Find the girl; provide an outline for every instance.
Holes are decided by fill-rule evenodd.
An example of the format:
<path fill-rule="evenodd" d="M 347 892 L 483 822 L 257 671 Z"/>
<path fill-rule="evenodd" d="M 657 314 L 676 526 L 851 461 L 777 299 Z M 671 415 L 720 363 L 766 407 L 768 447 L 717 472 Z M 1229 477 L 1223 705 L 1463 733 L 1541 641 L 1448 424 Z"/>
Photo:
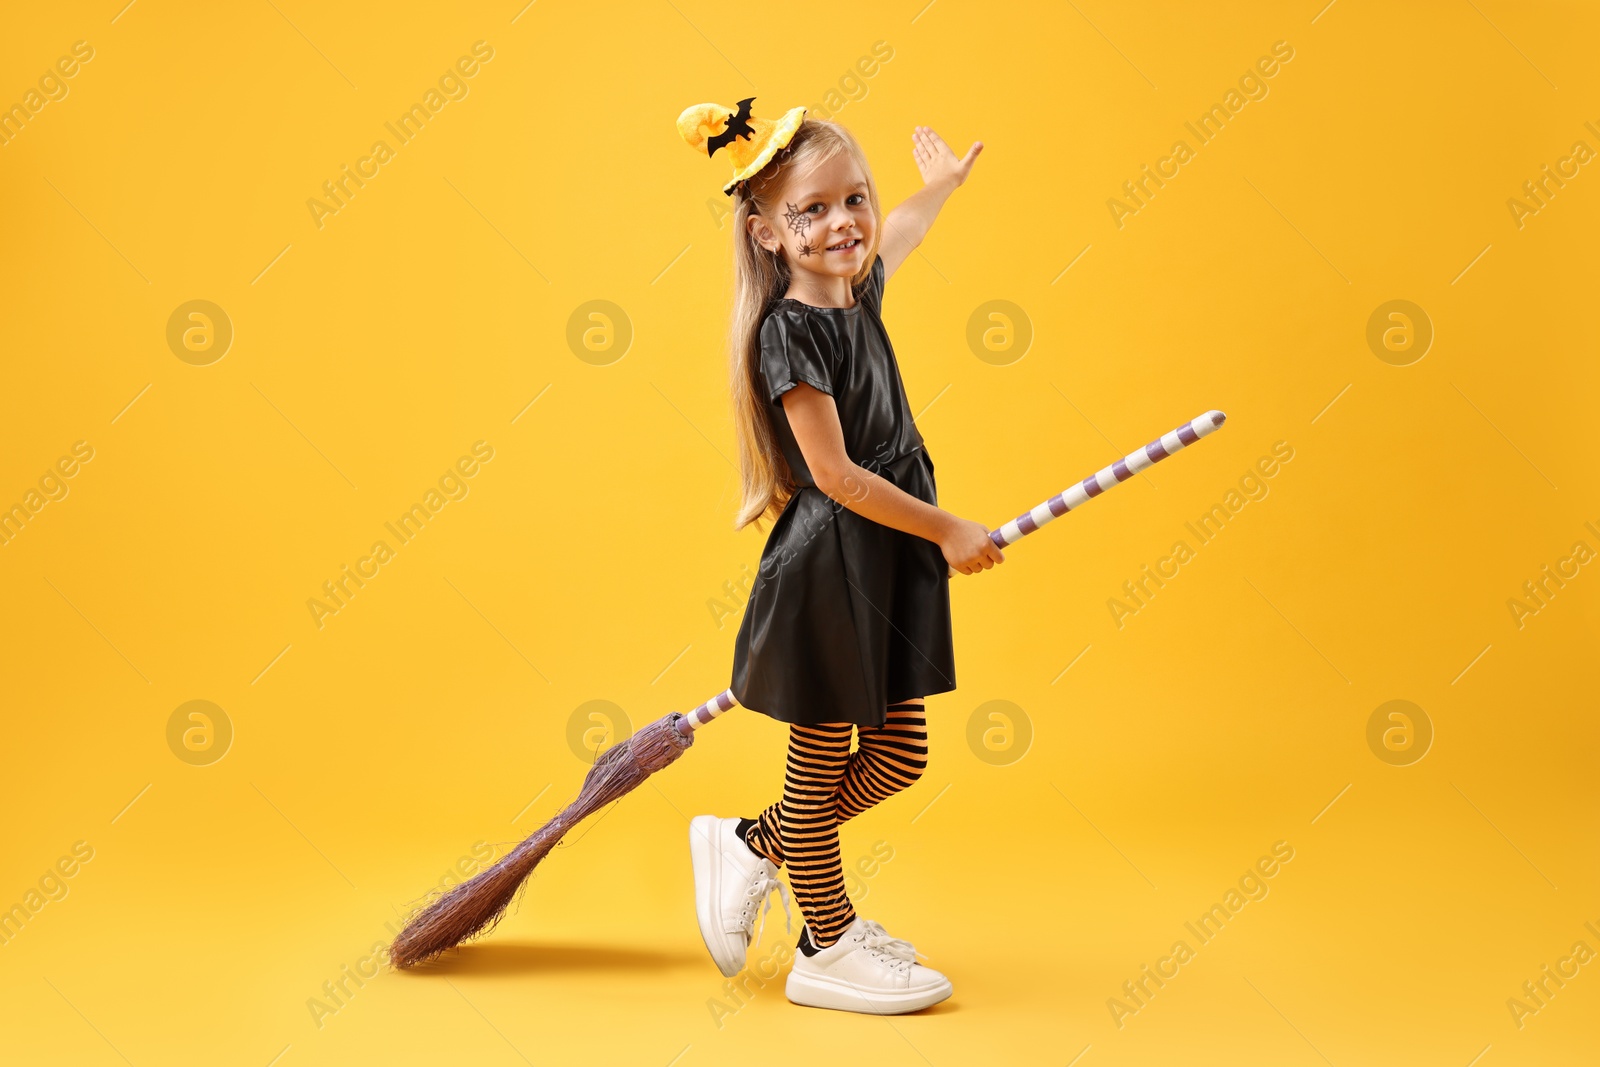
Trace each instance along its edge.
<path fill-rule="evenodd" d="M 865 155 L 847 129 L 792 110 L 777 122 L 751 117 L 752 97 L 733 110 L 706 103 L 684 111 L 678 128 L 691 147 L 712 155 L 726 147 L 735 175 L 723 189 L 734 197 L 736 294 L 731 337 L 731 385 L 744 497 L 735 528 L 776 515 L 736 640 L 731 690 L 740 704 L 791 725 L 782 798 L 754 819 L 700 815 L 689 826 L 698 920 L 705 943 L 724 976 L 743 969 L 757 909 L 774 889 L 790 911 L 776 865 L 785 863 L 805 922 L 785 995 L 798 1004 L 880 1014 L 919 1010 L 952 995 L 949 979 L 916 961 L 913 946 L 855 912 L 845 890 L 837 825 L 917 781 L 927 764 L 926 696 L 955 689 L 947 569 L 974 574 L 1004 561 L 985 526 L 937 508 L 934 468 L 913 419 L 880 311 L 885 282 L 923 239 L 946 198 L 965 180 L 983 145 L 978 141 L 961 159 L 927 126 L 913 130 L 913 156 L 926 185 L 884 217 Z"/>

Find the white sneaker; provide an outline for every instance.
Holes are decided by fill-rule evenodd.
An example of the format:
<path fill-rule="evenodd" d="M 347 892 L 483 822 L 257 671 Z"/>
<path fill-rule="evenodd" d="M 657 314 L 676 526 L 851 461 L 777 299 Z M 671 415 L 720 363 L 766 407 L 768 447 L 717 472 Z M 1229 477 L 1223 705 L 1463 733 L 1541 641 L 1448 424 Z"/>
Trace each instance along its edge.
<path fill-rule="evenodd" d="M 691 820 L 689 834 L 698 923 L 705 943 L 723 976 L 732 977 L 743 971 L 757 911 L 764 899 L 767 907 L 762 913 L 763 929 L 772 891 L 777 889 L 785 911 L 787 931 L 793 928 L 787 887 L 778 878 L 777 866 L 751 850 L 737 832 L 738 819 L 701 815 Z"/>
<path fill-rule="evenodd" d="M 894 1014 L 915 1011 L 940 1002 L 951 996 L 954 988 L 945 974 L 915 962 L 916 953 L 910 942 L 890 936 L 879 923 L 858 917 L 837 942 L 810 956 L 798 951 L 786 984 L 786 996 L 791 1002 L 802 1005 L 874 1014 Z"/>

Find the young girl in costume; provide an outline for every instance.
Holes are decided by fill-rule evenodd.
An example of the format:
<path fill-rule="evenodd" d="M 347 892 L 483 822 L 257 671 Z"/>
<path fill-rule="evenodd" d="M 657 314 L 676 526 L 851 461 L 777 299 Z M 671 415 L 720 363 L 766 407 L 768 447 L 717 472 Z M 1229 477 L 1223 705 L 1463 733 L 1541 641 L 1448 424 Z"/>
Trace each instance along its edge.
<path fill-rule="evenodd" d="M 884 216 L 866 157 L 846 128 L 791 110 L 776 121 L 752 116 L 752 97 L 734 109 L 706 103 L 684 110 L 677 128 L 691 148 L 733 164 L 735 290 L 731 337 L 731 386 L 744 498 L 734 527 L 776 515 L 737 637 L 731 689 L 739 704 L 791 725 L 782 798 L 753 819 L 704 815 L 691 820 L 690 839 L 698 922 L 710 954 L 726 977 L 743 970 L 757 910 L 775 889 L 790 910 L 776 866 L 784 863 L 805 921 L 785 995 L 797 1004 L 879 1014 L 919 1010 L 952 995 L 945 975 L 915 962 L 914 946 L 854 911 L 844 886 L 838 825 L 917 781 L 927 765 L 924 697 L 955 689 L 948 573 L 974 574 L 1004 560 L 985 526 L 938 508 L 933 465 L 913 418 L 880 312 L 885 282 L 923 240 L 945 200 L 966 178 L 983 145 L 979 141 L 961 159 L 927 126 L 913 130 L 913 156 L 926 185 Z"/>

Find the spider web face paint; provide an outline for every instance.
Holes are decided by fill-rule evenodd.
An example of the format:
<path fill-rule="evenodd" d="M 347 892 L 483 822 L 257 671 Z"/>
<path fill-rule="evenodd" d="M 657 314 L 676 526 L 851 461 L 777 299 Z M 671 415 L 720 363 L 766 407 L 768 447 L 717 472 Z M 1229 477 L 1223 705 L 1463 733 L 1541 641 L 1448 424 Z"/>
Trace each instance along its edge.
<path fill-rule="evenodd" d="M 798 235 L 803 235 L 807 232 L 812 221 L 811 217 L 799 209 L 792 203 L 788 203 L 785 219 L 792 232 Z"/>

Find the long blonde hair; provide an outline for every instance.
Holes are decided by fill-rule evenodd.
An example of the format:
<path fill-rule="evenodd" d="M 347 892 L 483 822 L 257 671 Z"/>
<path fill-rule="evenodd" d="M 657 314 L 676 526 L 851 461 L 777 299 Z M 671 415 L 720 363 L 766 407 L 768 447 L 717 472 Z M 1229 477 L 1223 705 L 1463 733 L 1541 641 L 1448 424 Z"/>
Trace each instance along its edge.
<path fill-rule="evenodd" d="M 789 142 L 762 170 L 734 190 L 734 297 L 729 340 L 731 401 L 739 450 L 742 498 L 734 529 L 780 514 L 797 488 L 773 430 L 760 371 L 760 327 L 770 306 L 788 291 L 792 271 L 781 252 L 775 255 L 763 248 L 749 231 L 749 217 L 758 214 L 770 220 L 780 216 L 780 196 L 789 178 L 846 151 L 854 157 L 867 180 L 869 201 L 878 225 L 861 273 L 851 281 L 857 287 L 868 278 L 881 238 L 882 218 L 876 186 L 864 152 L 848 130 L 834 122 L 805 119 Z"/>

